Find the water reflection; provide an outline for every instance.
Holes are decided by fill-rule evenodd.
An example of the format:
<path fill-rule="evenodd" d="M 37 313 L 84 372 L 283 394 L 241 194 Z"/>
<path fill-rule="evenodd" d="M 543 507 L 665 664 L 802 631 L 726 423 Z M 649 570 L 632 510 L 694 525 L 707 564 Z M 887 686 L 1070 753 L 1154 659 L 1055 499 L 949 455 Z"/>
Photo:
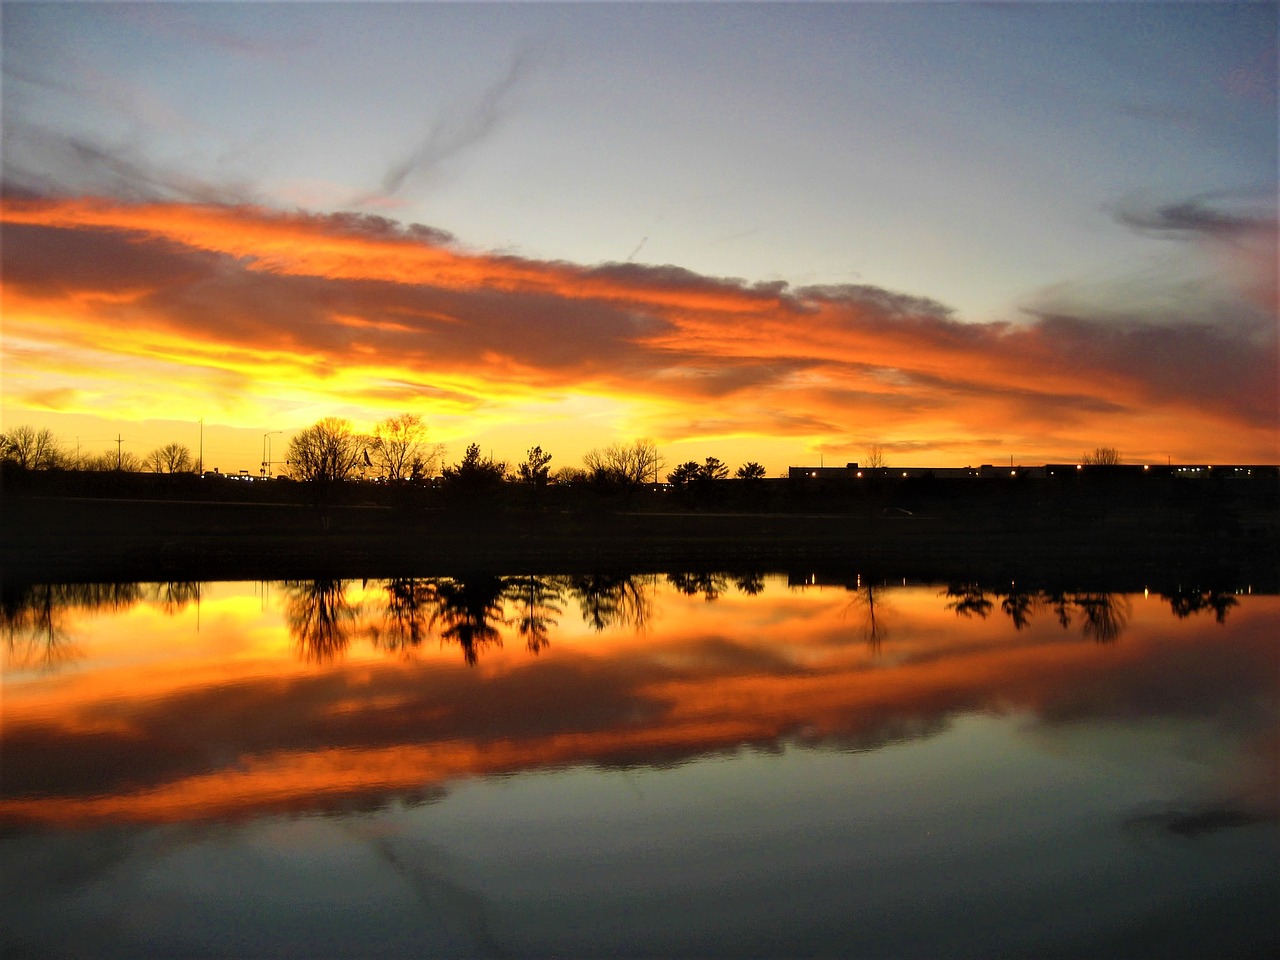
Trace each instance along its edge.
<path fill-rule="evenodd" d="M 32 584 L 9 578 L 0 587 L 0 633 L 3 637 L 10 666 L 26 669 L 34 668 L 53 669 L 79 658 L 74 639 L 76 615 L 121 612 L 140 604 L 149 604 L 169 615 L 176 615 L 198 599 L 202 584 L 198 582 Z"/>
<path fill-rule="evenodd" d="M 199 872 L 154 839 L 167 829 L 174 849 L 226 864 L 225 837 L 288 829 L 241 851 L 244 865 L 313 863 L 328 879 L 361 870 L 399 878 L 367 889 L 420 892 L 403 916 L 481 916 L 467 936 L 498 953 L 553 955 L 564 930 L 601 930 L 622 901 L 659 903 L 683 930 L 682 898 L 739 930 L 759 921 L 811 954 L 853 954 L 858 924 L 843 925 L 885 875 L 941 927 L 968 923 L 947 909 L 986 910 L 972 926 L 995 930 L 1005 903 L 1031 930 L 1065 901 L 1087 904 L 1093 868 L 1125 890 L 1146 891 L 1170 876 L 1185 878 L 1190 903 L 1212 876 L 1228 876 L 1248 904 L 1262 901 L 1248 885 L 1276 843 L 1276 625 L 1280 596 L 1237 593 L 1233 586 L 1142 591 L 979 582 L 908 584 L 851 573 L 785 576 L 692 570 L 664 574 L 498 575 L 257 583 L 7 586 L 1 610 L 6 643 L 0 853 L 18 852 L 53 876 L 39 905 L 55 932 L 70 898 L 99 883 L 152 885 Z M 862 928 L 900 910 L 861 953 L 928 954 L 930 944 L 908 939 L 916 921 L 886 900 L 864 906 Z M 131 837 L 129 851 L 90 877 L 73 871 L 92 837 Z M 541 940 L 529 939 L 542 894 L 548 902 L 597 905 Z M 953 865 L 985 893 L 962 905 L 937 899 L 937 863 Z M 706 940 L 642 941 L 651 954 L 705 952 Z M 332 900 L 378 925 L 385 919 L 362 893 Z M 224 888 L 279 881 L 270 868 L 248 867 Z M 470 884 L 457 862 L 470 856 L 500 872 Z M 503 905 L 521 895 L 530 904 L 524 927 Z M 796 903 L 826 906 L 788 927 Z M 607 953 L 615 944 L 583 941 L 577 954 Z M 1129 868 L 1155 848 L 1150 875 Z M 769 913 L 774 882 L 787 905 Z M 1065 953 L 1095 954 L 1074 941 Z M 346 940 L 332 952 L 360 953 Z"/>
<path fill-rule="evenodd" d="M 947 607 L 961 617 L 985 619 L 995 610 L 995 601 L 999 599 L 1001 612 L 1008 616 L 1016 630 L 1028 627 L 1034 614 L 1043 609 L 1051 610 L 1062 629 L 1070 628 L 1075 618 L 1079 617 L 1082 635 L 1099 643 L 1114 643 L 1122 636 L 1129 619 L 1131 607 L 1129 599 L 1116 593 L 1094 591 L 1070 592 L 1059 590 L 1028 590 L 1015 587 L 1005 591 L 988 591 L 976 583 L 949 585 L 944 593 L 948 599 Z"/>
<path fill-rule="evenodd" d="M 332 579 L 282 581 L 285 620 L 301 660 L 324 664 L 341 658 L 356 637 L 388 652 L 411 653 L 430 641 L 459 647 L 467 664 L 475 664 L 485 650 L 503 647 L 504 631 L 513 628 L 527 650 L 536 654 L 549 646 L 569 602 L 576 603 L 582 622 L 595 632 L 623 629 L 644 633 L 654 615 L 654 597 L 660 583 L 656 576 L 607 573 L 565 576 L 501 576 L 485 572 L 450 578 L 399 578 L 361 582 L 364 597 L 355 603 L 348 596 L 355 581 Z M 119 612 L 143 603 L 174 617 L 199 601 L 203 584 L 194 581 L 141 584 L 6 584 L 0 596 L 0 625 L 11 667 L 53 669 L 76 658 L 73 615 Z M 1020 632 L 1046 613 L 1064 630 L 1077 629 L 1081 637 L 1106 645 L 1120 641 L 1131 617 L 1132 601 L 1127 595 L 1097 590 L 1031 589 L 1012 584 L 1001 588 L 974 582 L 954 582 L 940 592 L 944 608 L 967 620 L 987 620 L 998 610 Z M 858 620 L 858 636 L 878 651 L 889 635 L 886 600 L 896 587 L 856 575 L 788 578 L 790 589 L 836 585 L 850 594 L 847 612 Z M 732 588 L 741 597 L 757 597 L 765 591 L 765 577 L 758 573 L 736 574 L 679 570 L 665 575 L 665 584 L 679 594 L 715 603 Z M 1208 613 L 1221 625 L 1239 602 L 1234 589 L 1178 587 L 1156 592 L 1179 620 Z"/>
<path fill-rule="evenodd" d="M 291 633 L 303 658 L 318 663 L 330 661 L 339 656 L 347 649 L 359 612 L 347 599 L 347 583 L 340 579 L 284 581 L 282 585 L 286 597 L 285 616 Z"/>
<path fill-rule="evenodd" d="M 640 576 L 599 573 L 567 577 L 565 584 L 567 593 L 579 603 L 583 621 L 597 631 L 615 627 L 632 628 L 642 633 L 653 616 L 652 594 L 656 578 Z"/>

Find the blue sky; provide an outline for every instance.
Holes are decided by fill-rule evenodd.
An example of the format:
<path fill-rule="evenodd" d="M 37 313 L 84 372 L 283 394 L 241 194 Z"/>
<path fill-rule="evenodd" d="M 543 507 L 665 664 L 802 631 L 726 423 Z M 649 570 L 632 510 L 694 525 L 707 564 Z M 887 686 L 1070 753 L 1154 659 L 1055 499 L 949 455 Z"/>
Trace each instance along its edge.
<path fill-rule="evenodd" d="M 1028 322 L 1047 312 L 1128 317 L 1169 309 L 1181 319 L 1216 324 L 1240 298 L 1240 281 L 1219 252 L 1205 250 L 1207 212 L 1268 224 L 1274 250 L 1277 6 L 1273 3 L 391 4 L 4 4 L 5 187 L 51 195 L 94 194 L 132 201 L 249 203 L 281 211 L 360 211 L 448 231 L 460 248 L 548 262 L 669 264 L 702 276 L 791 285 L 858 284 L 929 298 L 962 323 Z M 1166 213 L 1190 202 L 1197 223 L 1173 222 Z M 814 437 L 800 447 L 815 450 L 849 441 Z"/>

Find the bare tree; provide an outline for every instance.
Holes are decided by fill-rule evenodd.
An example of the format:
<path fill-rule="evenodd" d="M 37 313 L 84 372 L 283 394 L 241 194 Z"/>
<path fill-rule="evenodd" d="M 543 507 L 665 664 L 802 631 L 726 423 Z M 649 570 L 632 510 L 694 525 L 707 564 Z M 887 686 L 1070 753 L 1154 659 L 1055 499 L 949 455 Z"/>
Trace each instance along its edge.
<path fill-rule="evenodd" d="M 144 466 L 142 458 L 131 452 L 118 449 L 113 452 L 109 451 L 94 455 L 87 455 L 80 462 L 81 469 L 88 471 L 103 472 L 115 471 L 120 472 L 140 472 Z"/>
<path fill-rule="evenodd" d="M 427 443 L 427 428 L 418 414 L 407 413 L 384 419 L 375 426 L 369 448 L 372 456 L 372 465 L 390 480 L 413 479 L 431 475 L 443 452 L 443 445 Z"/>
<path fill-rule="evenodd" d="M 1111 447 L 1098 447 L 1091 453 L 1082 454 L 1082 463 L 1088 465 L 1120 465 L 1120 454 L 1117 448 Z"/>
<path fill-rule="evenodd" d="M 4 436 L 2 454 L 5 459 L 12 460 L 24 469 L 48 469 L 60 465 L 63 457 L 58 441 L 49 428 L 38 429 L 28 425 L 20 425 Z"/>
<path fill-rule="evenodd" d="M 190 450 L 186 445 L 179 443 L 169 443 L 150 452 L 146 457 L 144 462 L 154 473 L 168 473 L 191 472 L 194 466 L 194 460 Z"/>
<path fill-rule="evenodd" d="M 365 454 L 368 439 L 355 433 L 350 422 L 344 418 L 328 417 L 297 433 L 289 442 L 287 456 L 290 472 L 296 480 L 329 482 L 345 480 L 356 474 Z"/>
<path fill-rule="evenodd" d="M 866 461 L 865 466 L 871 468 L 881 468 L 885 466 L 884 450 L 882 445 L 878 443 L 870 444 L 866 449 Z"/>
<path fill-rule="evenodd" d="M 656 442 L 648 438 L 641 438 L 629 443 L 617 442 L 601 450 L 593 449 L 584 456 L 584 464 L 589 473 L 599 479 L 605 479 L 624 484 L 638 484 L 655 481 L 663 464 L 657 450 Z"/>

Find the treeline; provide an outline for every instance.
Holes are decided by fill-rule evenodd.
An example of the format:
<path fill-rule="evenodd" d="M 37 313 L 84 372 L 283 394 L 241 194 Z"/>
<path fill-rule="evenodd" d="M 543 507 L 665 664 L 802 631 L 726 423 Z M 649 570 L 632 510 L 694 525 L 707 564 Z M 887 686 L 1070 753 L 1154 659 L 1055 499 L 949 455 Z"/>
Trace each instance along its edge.
<path fill-rule="evenodd" d="M 470 444 L 459 462 L 446 464 L 444 445 L 429 441 L 427 426 L 418 414 L 406 413 L 379 421 L 370 434 L 359 433 L 346 418 L 328 417 L 298 432 L 289 442 L 282 476 L 293 480 L 326 484 L 359 479 L 391 482 L 440 480 L 449 486 L 480 490 L 511 482 L 536 487 L 559 483 L 625 486 L 661 482 L 666 465 L 652 439 L 618 442 L 587 452 L 581 465 L 552 469 L 553 456 L 539 445 L 529 449 L 523 462 L 513 465 L 483 455 L 478 444 Z M 87 455 L 72 452 L 50 429 L 23 425 L 0 435 L 0 460 L 18 469 L 172 474 L 197 473 L 203 468 L 188 446 L 174 442 L 156 448 L 143 456 L 124 450 Z M 682 487 L 694 487 L 730 478 L 730 466 L 712 455 L 702 462 L 687 461 L 665 474 L 666 482 Z M 742 464 L 733 476 L 742 481 L 762 480 L 767 474 L 764 467 L 755 461 Z"/>
<path fill-rule="evenodd" d="M 189 447 L 180 443 L 167 443 L 141 456 L 117 446 L 117 451 L 86 454 L 71 450 L 49 429 L 22 425 L 0 435 L 0 461 L 24 470 L 72 470 L 94 472 L 194 473 L 197 469 L 197 462 Z"/>

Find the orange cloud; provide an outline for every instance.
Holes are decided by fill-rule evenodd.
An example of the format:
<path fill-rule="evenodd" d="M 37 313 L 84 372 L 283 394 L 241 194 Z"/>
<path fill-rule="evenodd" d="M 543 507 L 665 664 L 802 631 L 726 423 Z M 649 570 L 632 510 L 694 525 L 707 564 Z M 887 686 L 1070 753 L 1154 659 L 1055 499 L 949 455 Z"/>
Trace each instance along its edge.
<path fill-rule="evenodd" d="M 5 201 L 4 298 L 8 377 L 29 406 L 50 395 L 74 402 L 75 371 L 25 363 L 8 345 L 11 337 L 30 350 L 83 349 L 114 360 L 126 380 L 131 362 L 160 364 L 144 401 L 162 405 L 165 390 L 190 377 L 211 391 L 233 391 L 247 412 L 290 398 L 293 410 L 366 411 L 370 421 L 416 401 L 427 415 L 484 410 L 489 422 L 535 423 L 548 402 L 596 398 L 614 403 L 631 423 L 667 442 L 699 436 L 787 437 L 826 448 L 859 450 L 872 438 L 929 463 L 981 462 L 1001 443 L 1026 460 L 1064 459 L 1104 441 L 1132 457 L 1268 461 L 1276 456 L 1276 329 L 1242 299 L 1238 316 L 1194 320 L 1043 313 L 1020 323 L 962 323 L 933 301 L 866 286 L 795 288 L 700 276 L 678 268 L 617 264 L 586 266 L 466 251 L 444 233 L 370 216 L 281 213 L 252 207 L 19 198 Z"/>

